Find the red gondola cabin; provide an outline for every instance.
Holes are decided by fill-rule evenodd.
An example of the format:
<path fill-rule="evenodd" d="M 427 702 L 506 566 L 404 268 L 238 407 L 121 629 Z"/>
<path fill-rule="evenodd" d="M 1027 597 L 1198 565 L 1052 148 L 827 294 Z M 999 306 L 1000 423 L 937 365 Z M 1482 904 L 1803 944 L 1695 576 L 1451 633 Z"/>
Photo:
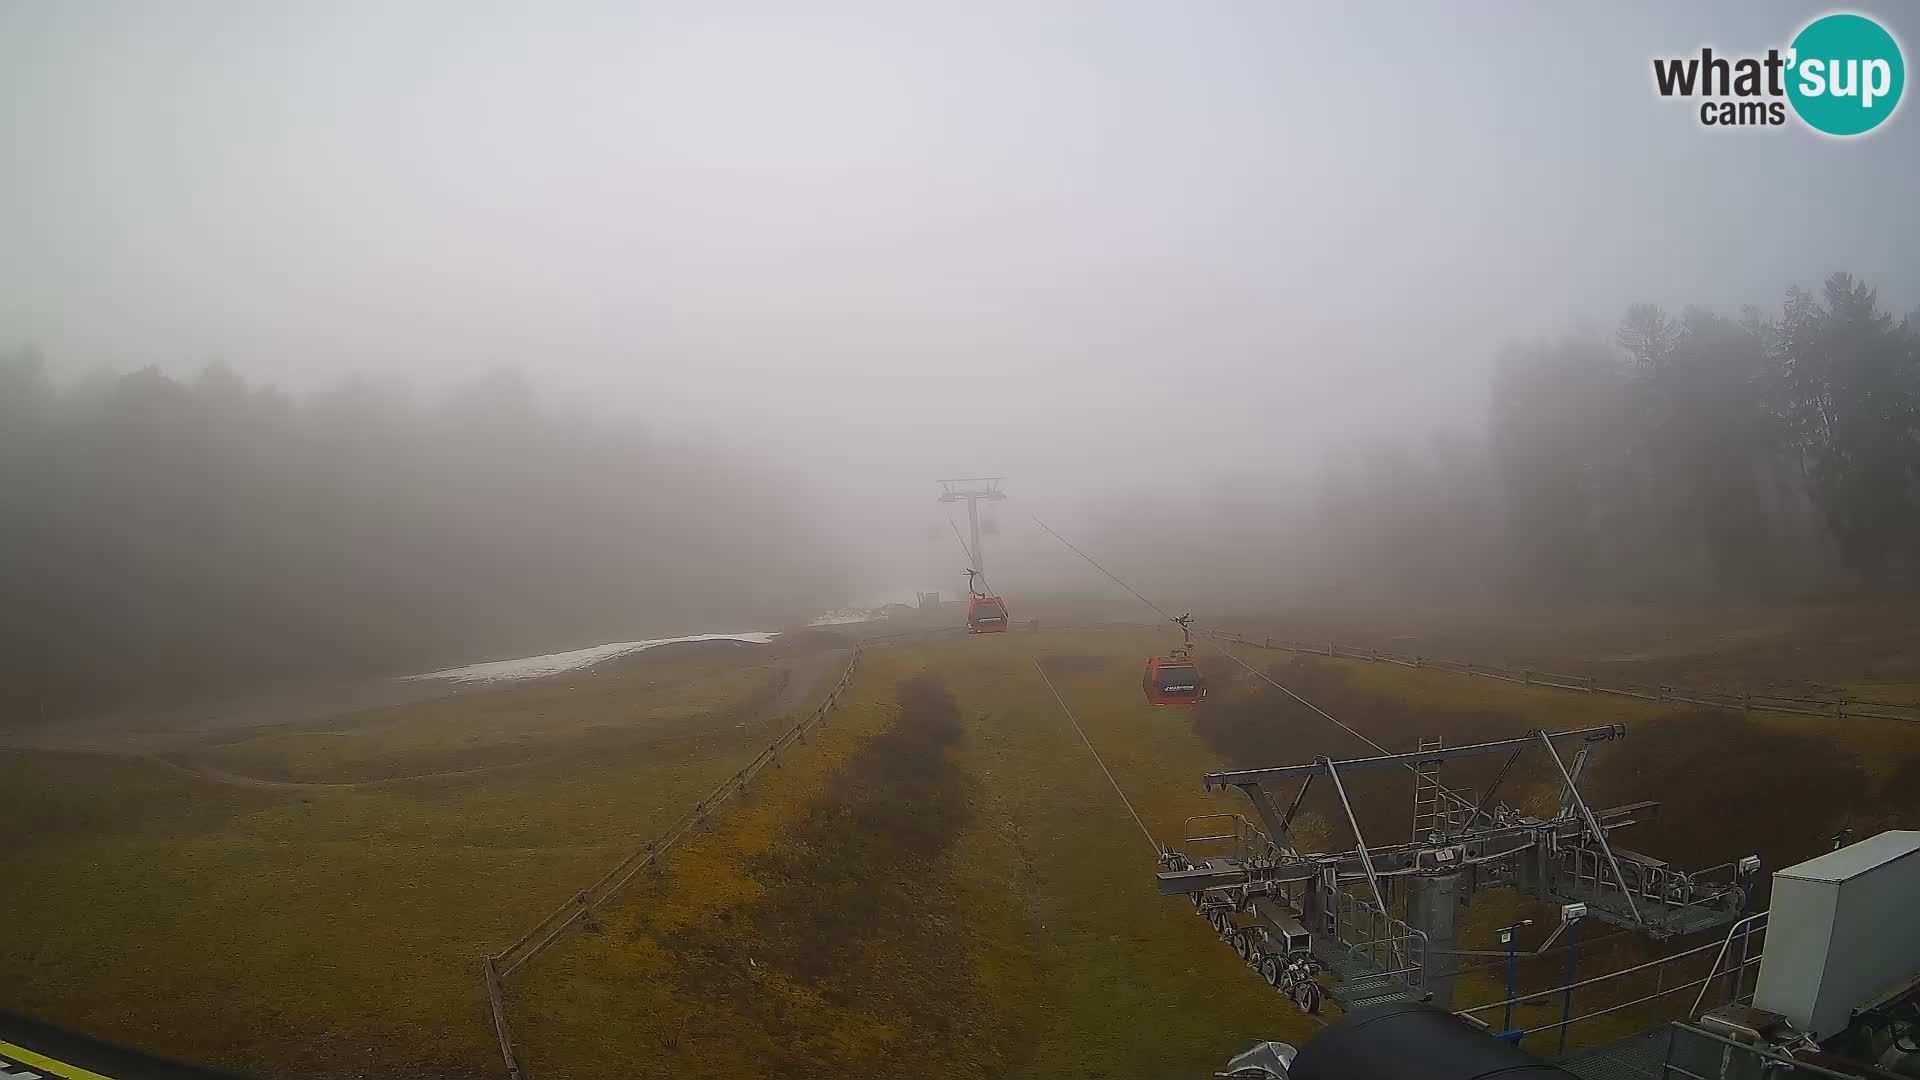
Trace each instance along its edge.
<path fill-rule="evenodd" d="M 1206 697 L 1205 679 L 1194 660 L 1185 650 L 1149 659 L 1141 683 L 1148 703 L 1158 705 L 1194 705 Z"/>
<path fill-rule="evenodd" d="M 1004 600 L 998 596 L 987 595 L 970 597 L 967 614 L 968 631 L 973 634 L 1006 632 L 1009 628 L 1009 618 Z"/>

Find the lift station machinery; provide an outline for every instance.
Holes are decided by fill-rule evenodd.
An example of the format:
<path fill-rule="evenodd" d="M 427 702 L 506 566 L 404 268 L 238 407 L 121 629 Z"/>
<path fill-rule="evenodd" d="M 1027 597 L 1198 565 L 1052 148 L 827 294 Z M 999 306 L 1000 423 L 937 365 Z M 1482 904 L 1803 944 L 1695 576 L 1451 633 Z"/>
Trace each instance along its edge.
<path fill-rule="evenodd" d="M 1581 779 L 1596 747 L 1626 734 L 1620 724 L 1451 747 L 1425 742 L 1414 752 L 1208 774 L 1206 788 L 1237 787 L 1247 794 L 1259 825 L 1236 813 L 1190 819 L 1188 851 L 1163 851 L 1157 885 L 1163 895 L 1185 895 L 1243 959 L 1302 1008 L 1316 1012 L 1323 992 L 1346 1009 L 1395 1001 L 1424 1001 L 1451 1009 L 1457 950 L 1456 913 L 1478 889 L 1504 885 L 1561 906 L 1563 920 L 1555 936 L 1584 916 L 1660 939 L 1729 926 L 1743 917 L 1760 864 L 1754 856 L 1691 874 L 1611 843 L 1609 835 L 1656 810 L 1655 801 L 1592 809 L 1581 791 Z M 1371 844 L 1363 835 L 1343 778 L 1363 770 L 1406 769 L 1414 779 L 1413 833 L 1407 842 Z M 1332 790 L 1355 844 L 1337 853 L 1305 853 L 1296 846 L 1293 828 L 1304 799 L 1317 780 Z M 1526 814 L 1500 801 L 1501 786 L 1528 753 L 1538 753 L 1560 789 L 1558 810 L 1546 817 Z M 1505 755 L 1485 790 L 1479 794 L 1443 783 L 1441 767 L 1464 758 Z M 1274 800 L 1268 785 L 1299 782 L 1285 808 Z M 1334 977 L 1326 986 L 1315 976 L 1323 971 Z"/>

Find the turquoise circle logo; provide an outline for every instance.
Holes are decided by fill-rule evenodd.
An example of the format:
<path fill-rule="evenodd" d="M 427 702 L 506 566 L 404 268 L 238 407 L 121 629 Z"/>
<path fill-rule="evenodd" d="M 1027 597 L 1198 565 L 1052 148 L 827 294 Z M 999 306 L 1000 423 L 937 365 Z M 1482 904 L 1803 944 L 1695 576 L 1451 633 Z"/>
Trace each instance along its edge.
<path fill-rule="evenodd" d="M 1868 133 L 1889 118 L 1898 106 L 1904 85 L 1904 61 L 1898 44 L 1889 32 L 1872 19 L 1849 13 L 1826 15 L 1803 28 L 1791 43 L 1788 98 L 1802 120 L 1820 132 L 1838 137 Z"/>

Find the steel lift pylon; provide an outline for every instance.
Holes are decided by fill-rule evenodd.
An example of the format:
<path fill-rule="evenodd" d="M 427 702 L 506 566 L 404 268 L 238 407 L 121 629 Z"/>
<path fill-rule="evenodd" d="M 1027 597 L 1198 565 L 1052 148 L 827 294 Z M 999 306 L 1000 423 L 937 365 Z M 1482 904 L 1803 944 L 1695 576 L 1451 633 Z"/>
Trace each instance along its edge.
<path fill-rule="evenodd" d="M 937 498 L 940 503 L 963 502 L 967 503 L 971 544 L 968 552 L 971 569 L 977 573 L 985 571 L 977 503 L 983 500 L 991 502 L 1003 500 L 1008 496 L 998 488 L 1003 477 L 941 479 L 942 494 Z"/>

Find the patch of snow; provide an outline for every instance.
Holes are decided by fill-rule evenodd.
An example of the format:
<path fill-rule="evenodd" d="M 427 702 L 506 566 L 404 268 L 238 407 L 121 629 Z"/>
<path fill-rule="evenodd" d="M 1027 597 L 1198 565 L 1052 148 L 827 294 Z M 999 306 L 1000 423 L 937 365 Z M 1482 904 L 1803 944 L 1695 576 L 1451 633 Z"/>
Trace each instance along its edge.
<path fill-rule="evenodd" d="M 747 632 L 734 634 L 706 634 L 628 642 L 610 643 L 580 650 L 477 664 L 403 677 L 409 680 L 443 679 L 458 682 L 491 682 L 544 677 L 592 666 L 613 658 L 668 644 L 717 640 L 725 640 L 756 644 L 768 644 L 777 634 L 769 632 Z"/>

